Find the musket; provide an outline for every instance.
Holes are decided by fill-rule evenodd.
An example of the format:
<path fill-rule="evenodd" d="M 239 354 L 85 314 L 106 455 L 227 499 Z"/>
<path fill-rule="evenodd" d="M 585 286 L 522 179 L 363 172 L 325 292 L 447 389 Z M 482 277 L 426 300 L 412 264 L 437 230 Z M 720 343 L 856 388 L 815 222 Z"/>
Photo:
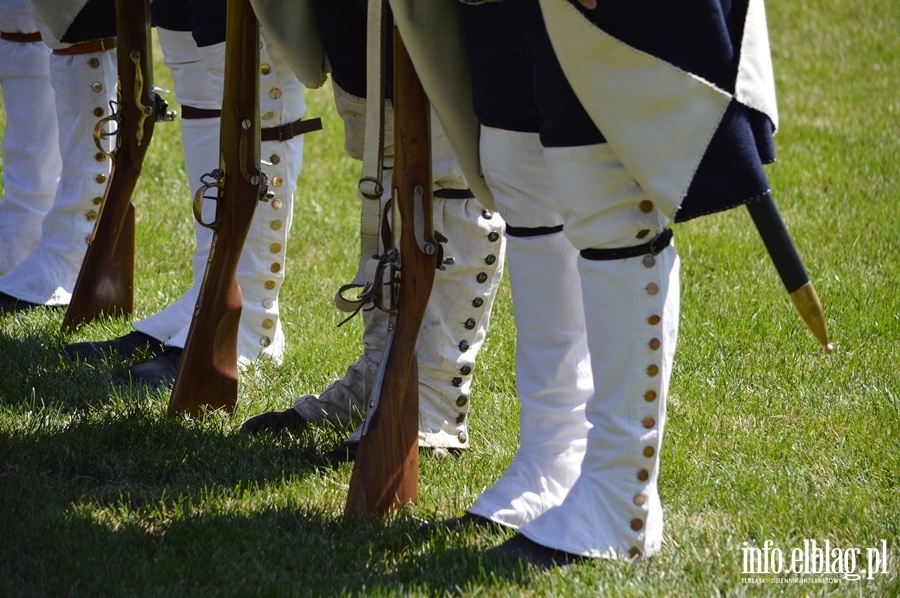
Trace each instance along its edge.
<path fill-rule="evenodd" d="M 193 209 L 198 222 L 214 231 L 207 264 L 171 395 L 168 409 L 170 416 L 181 412 L 196 417 L 203 408 L 220 409 L 231 412 L 236 404 L 238 387 L 237 354 L 238 329 L 242 306 L 241 290 L 236 281 L 237 264 L 258 202 L 267 200 L 267 185 L 260 167 L 259 71 L 259 25 L 249 0 L 227 0 L 225 78 L 220 129 L 220 167 L 204 176 L 203 185 L 195 195 Z M 217 201 L 214 221 L 206 222 L 202 216 L 202 207 L 205 200 Z"/>
<path fill-rule="evenodd" d="M 94 131 L 94 138 L 99 151 L 112 157 L 112 169 L 92 233 L 88 239 L 88 247 L 62 325 L 63 330 L 71 330 L 101 315 L 130 315 L 133 310 L 135 232 L 135 214 L 132 198 L 157 121 L 173 120 L 174 116 L 153 85 L 149 0 L 115 0 L 118 73 L 117 102 L 112 105 L 111 114 L 99 122 Z M 114 148 L 108 152 L 103 141 L 112 135 L 115 139 Z"/>
<path fill-rule="evenodd" d="M 828 354 L 835 349 L 830 342 L 824 312 L 820 300 L 794 244 L 770 195 L 764 199 L 745 204 L 775 267 L 800 317 Z"/>
<path fill-rule="evenodd" d="M 346 513 L 363 516 L 382 514 L 408 503 L 418 501 L 418 381 L 415 346 L 439 261 L 440 247 L 433 226 L 430 143 L 429 104 L 396 27 L 394 33 L 394 108 L 396 153 L 393 173 L 394 237 L 399 223 L 399 269 L 395 268 L 396 305 L 391 311 L 388 336 L 380 369 L 369 402 L 361 439 L 356 454 L 347 497 Z"/>

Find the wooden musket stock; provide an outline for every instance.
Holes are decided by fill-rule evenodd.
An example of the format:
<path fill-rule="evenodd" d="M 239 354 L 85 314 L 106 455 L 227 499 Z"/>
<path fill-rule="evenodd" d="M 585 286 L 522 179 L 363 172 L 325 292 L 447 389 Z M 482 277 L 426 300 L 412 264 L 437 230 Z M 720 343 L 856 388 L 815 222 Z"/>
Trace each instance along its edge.
<path fill-rule="evenodd" d="M 116 0 L 117 53 L 119 90 L 118 103 L 113 114 L 99 122 L 94 134 L 99 150 L 105 152 L 100 142 L 108 134 L 104 129 L 107 124 L 116 122 L 115 147 L 109 154 L 112 158 L 112 170 L 83 262 L 62 325 L 63 330 L 71 330 L 101 315 L 130 315 L 133 310 L 135 231 L 135 213 L 131 200 L 157 120 L 169 120 L 173 117 L 157 94 L 153 85 L 152 57 L 151 53 L 149 0 Z"/>
<path fill-rule="evenodd" d="M 185 413 L 195 417 L 204 408 L 233 410 L 237 399 L 238 378 L 237 367 L 237 340 L 242 301 L 240 289 L 236 281 L 237 264 L 258 202 L 264 193 L 266 186 L 260 169 L 259 72 L 259 25 L 248 0 L 229 0 L 227 8 L 225 78 L 221 123 L 220 168 L 206 176 L 206 186 L 198 191 L 194 203 L 195 218 L 214 231 L 210 254 L 169 403 L 169 414 Z M 217 201 L 215 220 L 211 223 L 202 222 L 201 213 L 204 199 Z M 216 189 L 216 198 L 205 197 L 205 191 Z"/>
<path fill-rule="evenodd" d="M 429 104 L 396 29 L 394 33 L 394 72 L 395 156 L 393 188 L 400 215 L 400 279 L 395 330 L 383 357 L 381 383 L 370 398 L 377 406 L 370 414 L 356 454 L 346 505 L 347 513 L 360 516 L 382 514 L 418 499 L 418 382 L 415 346 L 435 275 L 439 252 L 433 228 L 429 109 Z"/>

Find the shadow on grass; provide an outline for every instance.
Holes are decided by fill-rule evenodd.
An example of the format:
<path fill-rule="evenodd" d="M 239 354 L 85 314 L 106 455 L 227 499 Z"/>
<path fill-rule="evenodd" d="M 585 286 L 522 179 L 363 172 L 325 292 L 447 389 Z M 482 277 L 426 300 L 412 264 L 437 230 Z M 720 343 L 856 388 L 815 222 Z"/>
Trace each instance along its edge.
<path fill-rule="evenodd" d="M 325 515 L 306 509 L 270 509 L 245 514 L 194 512 L 172 520 L 114 525 L 80 513 L 59 513 L 55 519 L 45 521 L 56 533 L 36 536 L 28 546 L 8 551 L 0 565 L 0 585 L 27 594 L 66 594 L 115 595 L 120 594 L 213 595 L 340 595 L 473 594 L 475 588 L 515 586 L 526 582 L 529 573 L 497 559 L 478 546 L 446 544 L 431 547 L 413 531 L 414 520 L 404 518 L 363 522 Z"/>
<path fill-rule="evenodd" d="M 38 406 L 51 408 L 61 413 L 72 413 L 84 409 L 101 407 L 109 402 L 111 396 L 122 392 L 134 394 L 129 390 L 114 386 L 111 381 L 112 372 L 128 365 L 126 361 L 113 357 L 88 361 L 71 361 L 64 356 L 63 349 L 69 341 L 54 322 L 39 328 L 23 315 L 0 327 L 0 360 L 4 364 L 0 384 L 0 406 L 34 408 Z M 155 389 L 151 392 L 158 394 L 159 390 Z"/>
<path fill-rule="evenodd" d="M 306 595 L 435 593 L 449 590 L 454 593 L 489 584 L 512 585 L 522 572 L 484 554 L 485 544 L 465 537 L 428 539 L 417 531 L 421 521 L 405 513 L 366 521 L 345 517 L 314 489 L 334 482 L 343 473 L 319 475 L 312 463 L 316 448 L 311 438 L 279 437 L 265 442 L 217 429 L 214 421 L 201 424 L 170 418 L 159 419 L 137 407 L 118 414 L 97 414 L 72 421 L 63 428 L 28 427 L 20 433 L 0 434 L 0 516 L 4 536 L 0 548 L 0 593 L 50 595 L 79 593 L 107 595 L 161 593 Z"/>
<path fill-rule="evenodd" d="M 0 387 L 0 594 L 31 595 L 84 594 L 239 594 L 302 595 L 471 593 L 484 585 L 514 586 L 521 571 L 485 554 L 486 545 L 465 537 L 428 540 L 416 531 L 421 521 L 405 513 L 366 521 L 341 517 L 347 469 L 320 472 L 314 465 L 320 452 L 339 443 L 341 431 L 320 428 L 270 437 L 253 437 L 234 433 L 235 421 L 218 413 L 194 420 L 165 416 L 169 390 L 141 391 L 112 387 L 107 372 L 125 364 L 116 359 L 72 363 L 60 354 L 68 339 L 60 333 L 27 329 L 21 320 L 0 326 L 0 357 L 5 363 Z"/>

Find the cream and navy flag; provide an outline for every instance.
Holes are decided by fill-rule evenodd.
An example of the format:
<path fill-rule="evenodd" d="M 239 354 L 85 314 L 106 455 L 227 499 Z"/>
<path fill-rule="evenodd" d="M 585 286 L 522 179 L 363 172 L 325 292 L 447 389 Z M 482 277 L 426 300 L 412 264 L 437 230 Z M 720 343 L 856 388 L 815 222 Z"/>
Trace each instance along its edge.
<path fill-rule="evenodd" d="M 669 215 L 680 221 L 730 208 L 766 196 L 770 190 L 762 165 L 774 161 L 772 137 L 778 124 L 774 83 L 763 0 L 598 0 L 598 8 L 585 11 L 572 0 L 540 0 L 550 38 L 573 89 L 620 159 L 643 188 L 652 194 Z"/>

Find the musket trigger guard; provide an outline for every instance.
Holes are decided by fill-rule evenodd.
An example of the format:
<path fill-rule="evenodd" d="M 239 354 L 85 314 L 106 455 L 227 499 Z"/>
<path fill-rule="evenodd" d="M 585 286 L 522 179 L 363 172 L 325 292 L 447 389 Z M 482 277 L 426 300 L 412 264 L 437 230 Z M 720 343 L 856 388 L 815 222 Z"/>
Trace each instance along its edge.
<path fill-rule="evenodd" d="M 195 194 L 193 204 L 193 211 L 195 219 L 201 226 L 217 231 L 221 222 L 218 219 L 218 210 L 216 210 L 216 218 L 210 222 L 203 221 L 202 211 L 204 200 L 208 199 L 218 201 L 223 186 L 224 172 L 220 169 L 215 169 L 201 177 L 201 186 Z M 211 189 L 217 189 L 216 195 L 211 195 L 207 196 L 206 192 Z"/>
<path fill-rule="evenodd" d="M 390 314 L 397 313 L 396 303 L 393 291 L 397 281 L 392 279 L 382 283 L 385 271 L 389 268 L 399 268 L 399 252 L 395 249 L 390 249 L 377 258 L 372 277 L 361 286 L 354 284 L 342 285 L 338 291 L 335 300 L 337 304 L 347 307 L 344 311 L 352 312 L 337 325 L 342 325 L 351 319 L 368 305 Z M 362 288 L 354 299 L 343 296 L 345 291 Z M 389 301 L 385 301 L 383 286 L 391 287 L 391 293 Z"/>
<path fill-rule="evenodd" d="M 94 128 L 93 135 L 96 146 L 100 152 L 109 157 L 114 157 L 118 150 L 118 141 L 114 143 L 111 149 L 107 149 L 102 142 L 107 139 L 118 136 L 121 125 L 122 111 L 116 106 L 120 105 L 115 101 L 109 101 L 110 111 L 110 115 L 99 120 Z M 113 122 L 117 123 L 115 129 L 108 132 L 105 129 L 106 125 Z"/>

